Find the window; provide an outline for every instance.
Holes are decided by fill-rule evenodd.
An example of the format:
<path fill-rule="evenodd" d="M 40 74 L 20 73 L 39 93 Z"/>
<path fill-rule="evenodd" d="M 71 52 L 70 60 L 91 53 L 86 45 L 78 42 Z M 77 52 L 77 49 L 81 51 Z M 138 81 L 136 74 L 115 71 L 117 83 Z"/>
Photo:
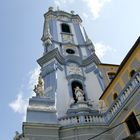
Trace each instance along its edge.
<path fill-rule="evenodd" d="M 109 72 L 108 75 L 109 79 L 112 80 L 114 79 L 115 75 L 115 73 L 113 72 Z"/>
<path fill-rule="evenodd" d="M 131 70 L 130 75 L 131 79 L 133 77 L 136 71 L 135 70 Z"/>
<path fill-rule="evenodd" d="M 69 54 L 74 54 L 75 52 L 75 51 L 71 49 L 67 49 L 66 52 Z"/>
<path fill-rule="evenodd" d="M 61 26 L 62 32 L 69 33 L 70 33 L 70 28 L 68 24 L 63 23 L 62 25 L 61 23 Z"/>
<path fill-rule="evenodd" d="M 113 96 L 113 100 L 116 100 L 117 96 L 118 97 L 117 93 L 114 93 Z"/>
<path fill-rule="evenodd" d="M 133 113 L 130 115 L 129 116 L 126 120 L 127 121 L 125 121 L 130 132 L 132 134 L 137 133 L 135 132 L 140 131 L 140 127 L 138 122 L 134 113 Z"/>

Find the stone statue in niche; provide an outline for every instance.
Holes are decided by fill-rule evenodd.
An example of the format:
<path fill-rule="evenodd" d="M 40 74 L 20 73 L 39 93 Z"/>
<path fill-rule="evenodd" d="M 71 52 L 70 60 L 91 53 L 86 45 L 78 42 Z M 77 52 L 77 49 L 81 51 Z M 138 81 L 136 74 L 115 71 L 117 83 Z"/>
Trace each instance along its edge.
<path fill-rule="evenodd" d="M 84 95 L 83 97 L 84 93 L 82 89 L 81 89 L 77 86 L 75 89 L 75 95 L 77 100 L 80 101 L 84 101 Z"/>
<path fill-rule="evenodd" d="M 36 96 L 44 96 L 44 82 L 42 78 L 41 77 L 40 75 L 38 78 L 38 81 L 37 86 L 36 84 L 33 91 L 36 93 Z"/>

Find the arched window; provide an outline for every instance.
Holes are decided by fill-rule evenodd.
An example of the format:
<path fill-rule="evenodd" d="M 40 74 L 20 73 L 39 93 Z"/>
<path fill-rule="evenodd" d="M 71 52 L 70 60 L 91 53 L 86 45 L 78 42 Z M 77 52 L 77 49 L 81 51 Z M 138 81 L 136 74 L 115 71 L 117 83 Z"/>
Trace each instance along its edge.
<path fill-rule="evenodd" d="M 77 97 L 76 99 L 75 91 L 76 87 L 79 87 L 82 91 L 83 89 L 83 88 L 82 84 L 78 81 L 73 81 L 71 85 L 72 89 L 73 97 L 76 104 L 77 100 Z M 84 97 L 84 101 L 85 99 L 85 95 L 83 95 Z"/>
<path fill-rule="evenodd" d="M 61 27 L 62 32 L 69 33 L 70 33 L 70 28 L 68 24 L 63 23 L 62 22 Z"/>
<path fill-rule="evenodd" d="M 113 96 L 113 100 L 116 100 L 117 96 L 118 97 L 117 93 L 114 93 Z"/>
<path fill-rule="evenodd" d="M 136 71 L 135 70 L 131 70 L 130 75 L 131 79 L 133 77 Z"/>
<path fill-rule="evenodd" d="M 112 80 L 114 79 L 115 75 L 115 73 L 113 72 L 109 72 L 108 75 L 109 79 Z"/>

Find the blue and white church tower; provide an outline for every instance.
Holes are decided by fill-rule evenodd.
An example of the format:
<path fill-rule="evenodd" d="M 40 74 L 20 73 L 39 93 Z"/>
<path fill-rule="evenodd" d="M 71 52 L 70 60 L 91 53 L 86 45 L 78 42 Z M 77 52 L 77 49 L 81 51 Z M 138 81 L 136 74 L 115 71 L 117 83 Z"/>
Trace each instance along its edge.
<path fill-rule="evenodd" d="M 93 104 L 97 102 L 102 93 L 104 86 L 101 73 L 97 66 L 101 62 L 98 58 L 95 53 L 94 47 L 92 43 L 85 32 L 84 28 L 81 24 L 82 20 L 78 15 L 74 14 L 74 11 L 71 11 L 71 13 L 67 13 L 63 11 L 53 11 L 53 7 L 50 7 L 48 12 L 44 16 L 45 20 L 42 39 L 44 48 L 44 52 L 42 57 L 37 60 L 38 63 L 41 67 L 40 79 L 42 79 L 43 85 L 43 90 L 44 88 L 43 94 L 37 96 L 30 99 L 27 115 L 27 121 L 45 122 L 50 123 L 55 121 L 59 118 L 69 114 L 69 113 L 73 113 L 84 111 L 82 112 L 91 111 L 95 111 L 95 107 L 92 107 Z M 44 113 L 45 106 L 49 109 Z M 79 105 L 84 106 L 83 110 Z M 40 84 L 38 83 L 36 87 Z M 43 112 L 40 110 L 43 109 Z M 79 111 L 77 109 L 79 107 Z"/>
<path fill-rule="evenodd" d="M 37 61 L 41 68 L 41 71 L 39 76 L 38 83 L 34 89 L 36 95 L 29 99 L 29 105 L 27 109 L 27 114 L 26 121 L 23 125 L 24 133 L 29 139 L 39 140 L 38 139 L 45 140 L 45 138 L 52 139 L 59 139 L 58 133 L 59 126 L 64 117 L 71 116 L 77 116 L 83 114 L 99 114 L 95 104 L 98 103 L 100 97 L 102 93 L 104 88 L 104 84 L 101 73 L 97 66 L 100 62 L 99 58 L 96 56 L 94 46 L 91 41 L 88 37 L 86 33 L 84 28 L 81 23 L 82 21 L 80 17 L 72 11 L 69 13 L 60 10 L 54 11 L 51 6 L 48 11 L 44 16 L 45 20 L 44 24 L 43 35 L 41 39 L 43 42 L 44 52 L 42 57 L 37 60 Z M 53 128 L 53 132 L 49 132 L 52 130 Z M 43 133 L 45 130 L 45 134 Z M 40 137 L 41 134 L 42 139 Z"/>

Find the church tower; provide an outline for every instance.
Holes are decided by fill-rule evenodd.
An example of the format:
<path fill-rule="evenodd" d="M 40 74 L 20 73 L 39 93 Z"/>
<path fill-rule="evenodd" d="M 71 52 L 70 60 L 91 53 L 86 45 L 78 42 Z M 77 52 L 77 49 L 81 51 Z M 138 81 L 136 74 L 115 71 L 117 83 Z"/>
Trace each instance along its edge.
<path fill-rule="evenodd" d="M 23 129 L 25 137 L 36 140 L 41 139 L 42 140 L 49 139 L 55 140 L 59 138 L 58 133 L 59 126 L 64 117 L 77 116 L 80 114 L 98 114 L 97 108 L 95 104 L 98 103 L 100 97 L 104 89 L 104 84 L 103 80 L 102 75 L 97 65 L 100 64 L 100 59 L 96 56 L 94 46 L 91 41 L 88 37 L 84 28 L 81 23 L 82 21 L 80 17 L 72 11 L 69 13 L 60 10 L 54 11 L 51 6 L 48 11 L 44 16 L 45 20 L 44 22 L 43 35 L 41 39 L 43 41 L 43 45 L 44 49 L 43 56 L 37 60 L 37 61 L 41 68 L 40 73 L 37 85 L 33 88 L 36 95 L 29 99 L 29 105 L 27 111 L 26 121 L 23 125 Z M 45 130 L 44 138 L 41 138 L 42 134 Z"/>
<path fill-rule="evenodd" d="M 94 46 L 88 37 L 84 28 L 81 23 L 83 22 L 80 17 L 72 11 L 69 13 L 59 10 L 54 11 L 51 6 L 48 11 L 44 16 L 45 20 L 44 22 L 43 35 L 41 39 L 43 43 L 44 51 L 42 57 L 37 60 L 37 61 L 40 66 L 40 73 L 38 77 L 38 82 L 33 89 L 36 94 L 29 99 L 29 104 L 27 108 L 26 120 L 23 124 L 23 129 L 20 135 L 17 131 L 14 140 L 90 140 L 95 138 L 97 140 L 122 140 L 132 134 L 131 139 L 136 137 L 140 138 L 140 134 L 136 135 L 140 128 L 139 124 L 140 120 L 138 117 L 140 114 L 140 93 L 140 59 L 139 55 L 140 49 L 140 37 L 136 42 L 120 65 L 101 63 L 97 56 L 96 57 Z"/>
<path fill-rule="evenodd" d="M 83 94 L 84 101 L 86 102 L 90 100 L 94 102 L 98 101 L 98 100 L 101 95 L 104 88 L 104 84 L 103 83 L 101 74 L 97 66 L 101 62 L 98 58 L 95 53 L 94 47 L 92 43 L 85 32 L 84 28 L 81 24 L 82 20 L 79 16 L 74 14 L 74 11 L 71 11 L 71 13 L 67 13 L 63 11 L 53 11 L 53 7 L 50 7 L 48 12 L 44 15 L 45 19 L 42 39 L 44 48 L 44 52 L 42 57 L 37 61 L 41 67 L 41 77 L 43 78 L 44 84 L 45 97 L 49 98 L 55 105 L 58 117 L 64 116 L 69 108 L 71 103 L 78 103 L 78 98 L 76 97 L 75 90 L 77 86 L 82 90 Z M 96 91 L 95 89 L 96 86 Z"/>
<path fill-rule="evenodd" d="M 104 88 L 104 85 L 101 73 L 97 66 L 101 62 L 98 58 L 95 53 L 94 47 L 87 35 L 84 28 L 81 23 L 82 22 L 81 18 L 73 12 L 72 10 L 70 14 L 63 11 L 53 11 L 53 7 L 50 7 L 48 12 L 44 16 L 45 19 L 42 39 L 44 48 L 44 52 L 42 57 L 37 60 L 37 61 L 41 68 L 41 71 L 38 84 L 34 90 L 37 96 L 30 99 L 27 115 L 27 121 L 34 121 L 38 122 L 38 121 L 50 123 L 57 120 L 57 118 L 63 117 L 68 113 L 72 111 L 74 113 L 78 111 L 73 111 L 75 107 L 81 104 L 89 108 L 94 102 L 98 102 L 98 100 L 101 95 Z M 40 106 L 46 105 L 50 111 L 45 114 L 44 112 L 42 113 L 35 110 L 35 104 L 38 109 L 37 104 Z M 42 84 L 44 90 L 42 94 L 38 93 L 37 88 L 40 84 L 42 79 Z M 49 118 L 44 121 L 42 118 Z M 94 111 L 92 107 L 90 111 Z M 53 115 L 55 117 L 49 117 Z"/>

